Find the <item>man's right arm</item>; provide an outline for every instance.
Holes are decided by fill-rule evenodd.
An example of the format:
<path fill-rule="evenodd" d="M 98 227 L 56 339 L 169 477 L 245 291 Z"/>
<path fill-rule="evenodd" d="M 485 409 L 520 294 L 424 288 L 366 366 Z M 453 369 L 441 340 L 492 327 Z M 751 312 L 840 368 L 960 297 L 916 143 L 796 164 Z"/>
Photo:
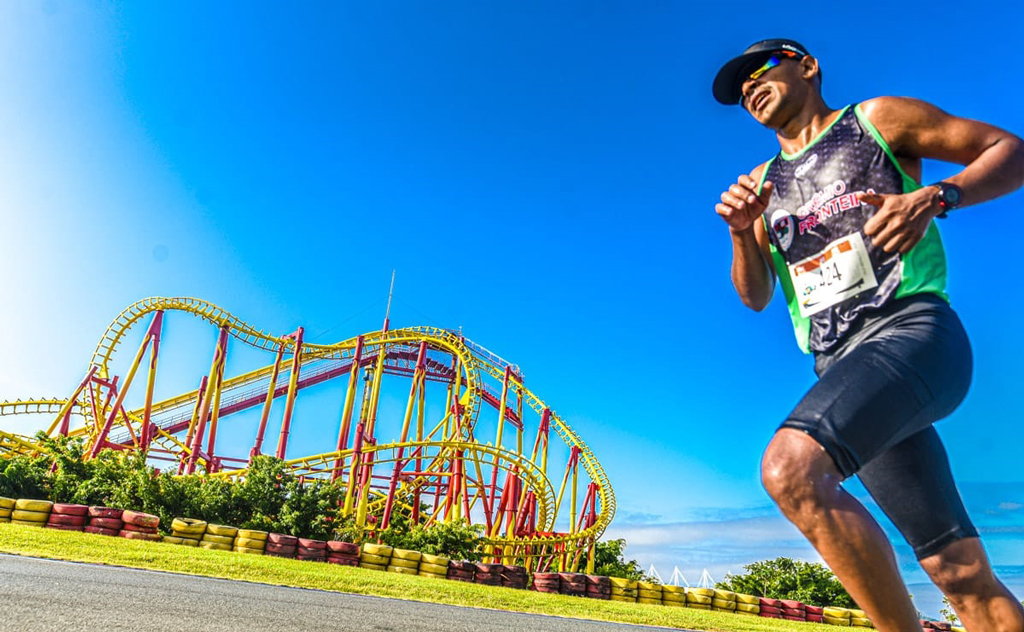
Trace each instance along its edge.
<path fill-rule="evenodd" d="M 734 286 L 743 303 L 754 311 L 761 311 L 768 305 L 773 293 L 775 281 L 775 272 L 772 266 L 767 234 L 760 218 L 773 191 L 773 183 L 765 182 L 758 196 L 757 185 L 765 165 L 760 165 L 749 175 L 743 175 L 721 195 L 721 202 L 716 205 L 716 211 L 728 225 L 733 245 L 733 256 L 731 274 Z"/>

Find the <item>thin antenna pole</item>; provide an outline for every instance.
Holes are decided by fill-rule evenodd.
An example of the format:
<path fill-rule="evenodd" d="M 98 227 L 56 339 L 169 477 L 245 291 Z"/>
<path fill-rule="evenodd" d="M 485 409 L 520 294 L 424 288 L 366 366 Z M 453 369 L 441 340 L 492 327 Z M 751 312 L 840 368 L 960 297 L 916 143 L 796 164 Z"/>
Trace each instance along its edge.
<path fill-rule="evenodd" d="M 393 268 L 390 287 L 389 291 L 389 295 L 383 327 L 383 331 L 385 332 L 389 330 L 389 318 L 391 303 L 392 303 L 394 284 L 395 275 L 395 271 Z"/>

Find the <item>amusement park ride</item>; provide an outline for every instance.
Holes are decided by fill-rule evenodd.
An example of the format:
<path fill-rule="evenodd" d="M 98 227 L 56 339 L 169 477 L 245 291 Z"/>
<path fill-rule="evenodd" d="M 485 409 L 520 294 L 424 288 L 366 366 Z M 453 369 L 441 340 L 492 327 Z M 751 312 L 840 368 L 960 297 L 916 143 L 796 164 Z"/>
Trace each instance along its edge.
<path fill-rule="evenodd" d="M 382 329 L 333 344 L 314 344 L 304 339 L 303 327 L 287 335 L 270 335 L 252 327 L 219 307 L 195 298 L 146 298 L 125 309 L 103 334 L 82 380 L 68 398 L 24 400 L 0 403 L 0 416 L 30 414 L 52 417 L 47 434 L 83 438 L 88 459 L 105 449 L 143 451 L 151 463 L 181 475 L 206 474 L 225 477 L 244 477 L 253 456 L 269 453 L 264 443 L 275 400 L 285 398 L 274 456 L 285 459 L 297 400 L 307 388 L 335 380 L 346 386 L 338 420 L 319 436 L 302 438 L 324 446 L 318 454 L 284 460 L 295 475 L 334 481 L 345 490 L 342 514 L 353 517 L 359 527 L 386 530 L 397 506 L 410 515 L 410 522 L 425 525 L 463 520 L 483 526 L 487 552 L 496 559 L 526 564 L 534 570 L 593 568 L 593 547 L 615 514 L 615 499 L 608 478 L 593 453 L 574 430 L 527 387 L 520 369 L 452 330 L 430 327 L 390 329 L 387 316 Z M 163 401 L 153 401 L 165 319 L 195 317 L 218 331 L 211 366 L 198 388 Z M 266 365 L 234 377 L 225 376 L 225 366 L 231 346 L 244 345 L 267 353 Z M 247 434 L 254 441 L 246 459 L 218 453 L 218 429 L 237 420 L 247 420 L 248 428 L 232 428 L 232 435 Z M 148 320 L 148 327 L 132 363 L 121 375 L 113 374 L 113 356 L 130 329 Z M 32 438 L 0 430 L 0 458 L 46 451 Z M 385 389 L 406 403 L 400 418 L 377 416 Z M 568 456 L 564 467 L 549 462 L 549 455 Z M 126 400 L 139 402 L 137 409 L 128 407 Z"/>

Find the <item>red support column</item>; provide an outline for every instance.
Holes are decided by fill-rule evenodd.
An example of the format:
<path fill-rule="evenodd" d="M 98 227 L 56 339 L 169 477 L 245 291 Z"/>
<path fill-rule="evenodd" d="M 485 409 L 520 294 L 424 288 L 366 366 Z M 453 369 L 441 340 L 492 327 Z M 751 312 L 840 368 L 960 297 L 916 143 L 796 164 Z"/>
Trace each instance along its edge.
<path fill-rule="evenodd" d="M 295 345 L 290 380 L 289 387 L 278 445 L 276 453 L 276 458 L 284 460 L 290 427 L 290 423 L 294 405 L 301 363 L 301 354 L 303 339 L 304 329 L 300 326 L 294 334 Z"/>
<path fill-rule="evenodd" d="M 343 408 L 342 417 L 337 446 L 337 451 L 342 452 L 347 448 L 348 436 L 350 429 L 355 397 L 358 384 L 358 373 L 360 368 L 364 343 L 364 336 L 358 336 L 352 364 L 346 398 Z M 342 468 L 345 461 L 339 457 L 335 462 L 331 477 L 332 482 L 340 477 Z"/>
<path fill-rule="evenodd" d="M 151 441 L 155 432 L 150 428 L 151 422 L 152 402 L 154 393 L 155 379 L 159 350 L 163 316 L 164 312 L 161 310 L 156 312 L 148 334 L 153 338 L 153 345 L 150 355 L 150 362 L 147 385 L 140 442 L 142 451 L 147 453 Z"/>
<path fill-rule="evenodd" d="M 185 446 L 191 446 L 196 429 L 198 425 L 199 413 L 208 380 L 208 375 L 201 378 L 200 384 L 197 390 L 197 397 L 191 420 L 184 443 Z M 184 473 L 188 460 L 185 454 L 182 454 L 177 473 L 180 475 Z"/>
<path fill-rule="evenodd" d="M 427 348 L 427 341 L 422 341 L 419 347 L 416 366 L 414 371 L 410 393 L 404 418 L 403 426 L 399 440 L 400 445 L 408 441 L 408 434 L 414 408 L 418 388 L 426 385 L 421 385 L 422 378 L 426 370 L 425 363 Z M 397 451 L 395 463 L 389 485 L 381 526 L 382 531 L 388 528 L 399 476 L 403 466 L 404 446 L 400 446 Z"/>
<path fill-rule="evenodd" d="M 208 467 L 208 471 L 212 472 L 218 469 L 215 457 L 215 449 L 217 430 L 220 411 L 220 404 L 222 392 L 224 371 L 225 371 L 227 346 L 227 336 L 222 336 L 220 351 L 220 360 L 215 377 L 214 397 L 210 417 L 210 426 L 207 450 L 207 454 L 211 462 L 211 467 Z"/>
<path fill-rule="evenodd" d="M 211 364 L 210 377 L 203 393 L 198 416 L 198 425 L 191 447 L 191 452 L 187 469 L 187 474 L 193 474 L 199 457 L 200 448 L 211 406 L 216 384 L 216 376 L 223 361 L 222 351 L 226 348 L 226 342 L 229 330 L 225 327 L 221 327 L 220 333 L 213 360 Z"/>

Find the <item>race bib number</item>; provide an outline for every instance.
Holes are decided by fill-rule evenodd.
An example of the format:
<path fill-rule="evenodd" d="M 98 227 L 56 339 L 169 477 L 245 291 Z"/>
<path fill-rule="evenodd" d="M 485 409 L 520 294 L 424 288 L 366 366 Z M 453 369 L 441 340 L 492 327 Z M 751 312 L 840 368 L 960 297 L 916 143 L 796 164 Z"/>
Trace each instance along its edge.
<path fill-rule="evenodd" d="M 833 242 L 817 254 L 788 266 L 801 316 L 808 317 L 859 293 L 877 287 L 877 282 L 863 238 L 858 231 Z"/>

